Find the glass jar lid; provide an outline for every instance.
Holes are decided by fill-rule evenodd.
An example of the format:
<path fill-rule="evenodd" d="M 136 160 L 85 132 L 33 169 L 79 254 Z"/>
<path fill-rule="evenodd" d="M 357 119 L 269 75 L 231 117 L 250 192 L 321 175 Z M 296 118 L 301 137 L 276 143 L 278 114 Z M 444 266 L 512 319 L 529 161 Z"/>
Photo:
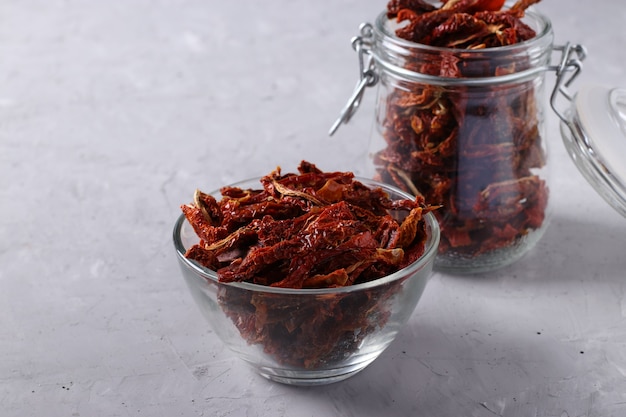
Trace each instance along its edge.
<path fill-rule="evenodd" d="M 626 89 L 594 85 L 589 85 L 580 89 L 573 100 L 568 119 L 561 122 L 561 130 L 564 142 L 570 156 L 582 174 L 599 194 L 616 210 L 622 215 L 626 217 Z"/>

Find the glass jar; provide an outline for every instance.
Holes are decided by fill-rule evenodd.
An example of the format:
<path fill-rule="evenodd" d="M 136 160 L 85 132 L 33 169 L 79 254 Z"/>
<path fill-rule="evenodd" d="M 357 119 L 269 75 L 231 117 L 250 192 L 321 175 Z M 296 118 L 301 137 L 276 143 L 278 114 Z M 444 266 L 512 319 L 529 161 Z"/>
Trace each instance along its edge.
<path fill-rule="evenodd" d="M 331 134 L 343 122 L 347 122 L 358 106 L 366 87 L 378 84 L 375 128 L 370 142 L 371 174 L 377 180 L 391 184 L 417 196 L 422 195 L 428 204 L 440 206 L 436 213 L 441 229 L 441 243 L 435 265 L 439 270 L 461 273 L 483 272 L 507 265 L 523 256 L 543 235 L 549 220 L 548 154 L 545 133 L 545 121 L 547 105 L 545 79 L 546 70 L 555 70 L 558 76 L 581 68 L 569 57 L 573 50 L 583 59 L 582 47 L 554 47 L 552 26 L 548 18 L 539 13 L 527 11 L 523 21 L 537 33 L 531 40 L 508 46 L 470 50 L 434 47 L 407 41 L 396 36 L 397 23 L 382 12 L 373 25 L 362 24 L 361 35 L 352 41 L 360 57 L 361 79 L 341 116 L 331 130 Z M 553 50 L 564 51 L 560 66 L 549 66 Z"/>

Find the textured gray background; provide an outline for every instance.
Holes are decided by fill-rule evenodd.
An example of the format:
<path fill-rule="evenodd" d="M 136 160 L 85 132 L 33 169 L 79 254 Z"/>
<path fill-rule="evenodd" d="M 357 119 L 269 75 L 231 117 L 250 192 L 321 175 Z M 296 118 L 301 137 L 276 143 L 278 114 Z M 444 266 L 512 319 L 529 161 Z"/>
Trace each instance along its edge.
<path fill-rule="evenodd" d="M 180 204 L 189 201 L 196 186 L 209 191 L 226 183 L 270 172 L 277 164 L 290 171 L 304 158 L 327 170 L 361 170 L 373 119 L 373 90 L 352 122 L 331 139 L 325 134 L 357 80 L 357 60 L 348 43 L 362 21 L 371 21 L 385 7 L 385 1 L 325 0 L 312 1 L 86 0 L 8 0 L 0 2 L 0 416 L 380 416 L 487 417 L 496 416 L 605 417 L 626 415 L 626 222 L 598 197 L 569 160 L 561 144 L 555 115 L 549 114 L 554 219 L 542 242 L 516 265 L 479 277 L 456 277 L 435 273 L 410 323 L 395 343 L 369 368 L 346 382 L 319 388 L 292 388 L 268 382 L 252 373 L 224 349 L 193 304 L 178 271 L 170 234 Z M 578 84 L 598 82 L 626 85 L 626 5 L 622 0 L 588 1 L 546 0 L 537 7 L 552 18 L 558 42 L 584 43 L 591 53 Z"/>

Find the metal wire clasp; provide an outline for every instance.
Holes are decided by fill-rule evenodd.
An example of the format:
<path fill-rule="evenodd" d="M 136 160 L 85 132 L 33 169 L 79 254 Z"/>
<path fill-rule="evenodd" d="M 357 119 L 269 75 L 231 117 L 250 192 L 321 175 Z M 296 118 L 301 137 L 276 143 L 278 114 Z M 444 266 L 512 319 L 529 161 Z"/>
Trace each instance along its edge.
<path fill-rule="evenodd" d="M 572 45 L 567 43 L 562 46 L 555 46 L 553 50 L 562 52 L 561 60 L 558 66 L 551 67 L 556 73 L 556 82 L 550 98 L 551 107 L 560 119 L 569 125 L 568 119 L 565 113 L 561 112 L 558 108 L 557 102 L 560 93 L 570 102 L 574 99 L 574 95 L 569 92 L 568 88 L 578 76 L 582 70 L 582 62 L 585 58 L 587 54 L 584 46 L 577 44 Z"/>
<path fill-rule="evenodd" d="M 364 23 L 360 25 L 360 35 L 352 38 L 351 42 L 353 49 L 357 52 L 359 60 L 360 79 L 357 83 L 351 96 L 342 110 L 340 115 L 329 130 L 330 137 L 335 133 L 342 123 L 348 123 L 351 118 L 355 113 L 359 106 L 366 88 L 374 86 L 378 81 L 379 77 L 374 68 L 374 61 L 370 53 L 371 49 L 373 34 L 373 26 L 369 23 Z"/>

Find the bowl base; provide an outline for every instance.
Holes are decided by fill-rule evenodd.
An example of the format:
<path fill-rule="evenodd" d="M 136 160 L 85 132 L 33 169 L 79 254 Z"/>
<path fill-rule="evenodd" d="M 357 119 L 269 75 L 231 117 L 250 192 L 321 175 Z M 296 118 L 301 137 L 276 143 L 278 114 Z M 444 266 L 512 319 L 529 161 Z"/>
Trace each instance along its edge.
<path fill-rule="evenodd" d="M 334 369 L 318 371 L 297 371 L 280 369 L 264 367 L 254 368 L 260 375 L 272 381 L 288 385 L 299 386 L 316 386 L 325 385 L 342 381 L 349 378 L 362 370 L 370 364 L 374 359 L 354 365 L 338 369 Z"/>

